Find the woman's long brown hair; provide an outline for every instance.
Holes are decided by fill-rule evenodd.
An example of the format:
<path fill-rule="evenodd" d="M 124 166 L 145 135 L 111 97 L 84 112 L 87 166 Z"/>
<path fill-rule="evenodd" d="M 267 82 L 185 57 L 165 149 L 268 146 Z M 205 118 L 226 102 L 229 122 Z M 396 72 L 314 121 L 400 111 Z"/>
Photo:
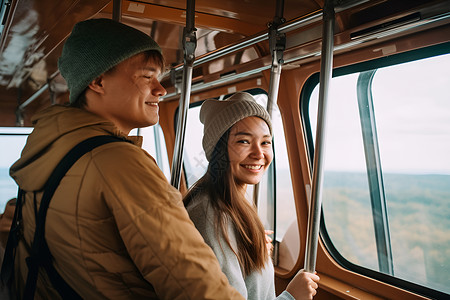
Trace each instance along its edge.
<path fill-rule="evenodd" d="M 263 269 L 268 259 L 268 253 L 266 245 L 264 228 L 259 218 L 255 208 L 244 196 L 237 185 L 232 175 L 230 165 L 228 153 L 228 143 L 229 129 L 221 138 L 214 149 L 205 175 L 197 181 L 184 198 L 185 207 L 198 193 L 207 193 L 212 204 L 216 212 L 216 220 L 215 224 L 216 236 L 220 232 L 222 233 L 226 242 L 236 255 L 243 270 L 245 275 L 249 275 L 253 271 L 259 271 Z M 227 233 L 227 222 L 231 219 L 236 230 L 237 249 L 233 249 Z"/>

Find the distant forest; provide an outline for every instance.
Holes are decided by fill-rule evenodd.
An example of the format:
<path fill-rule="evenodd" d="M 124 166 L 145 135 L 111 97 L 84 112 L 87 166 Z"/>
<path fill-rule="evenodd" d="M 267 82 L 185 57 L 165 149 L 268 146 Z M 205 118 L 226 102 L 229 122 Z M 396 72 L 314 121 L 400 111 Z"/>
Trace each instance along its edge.
<path fill-rule="evenodd" d="M 394 276 L 442 291 L 450 294 L 450 175 L 423 175 L 383 174 L 383 178 L 394 267 Z M 371 269 L 378 270 L 378 264 L 367 175 L 363 173 L 326 172 L 323 181 L 323 199 L 324 219 L 328 234 L 341 255 L 351 262 Z"/>

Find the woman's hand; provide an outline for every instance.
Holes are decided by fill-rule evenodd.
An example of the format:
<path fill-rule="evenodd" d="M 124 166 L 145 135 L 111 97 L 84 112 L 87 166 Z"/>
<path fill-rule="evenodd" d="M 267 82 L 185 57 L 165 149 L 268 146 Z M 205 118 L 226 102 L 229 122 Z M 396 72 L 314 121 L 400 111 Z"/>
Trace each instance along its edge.
<path fill-rule="evenodd" d="M 269 235 L 273 234 L 274 232 L 271 230 L 265 230 L 266 245 L 269 257 L 270 256 L 272 255 L 273 248 L 272 239 Z"/>
<path fill-rule="evenodd" d="M 311 273 L 307 272 L 302 269 L 296 275 L 291 281 L 288 285 L 286 289 L 296 300 L 312 300 L 314 295 L 318 292 L 316 290 L 318 287 L 318 283 L 320 279 L 316 274 Z"/>

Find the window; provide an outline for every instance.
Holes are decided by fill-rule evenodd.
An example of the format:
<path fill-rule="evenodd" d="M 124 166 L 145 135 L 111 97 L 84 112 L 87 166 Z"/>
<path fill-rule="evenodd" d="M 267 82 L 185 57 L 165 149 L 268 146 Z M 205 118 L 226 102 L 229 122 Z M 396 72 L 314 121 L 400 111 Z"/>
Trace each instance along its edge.
<path fill-rule="evenodd" d="M 190 106 L 187 117 L 186 128 L 186 133 L 185 140 L 183 164 L 184 164 L 184 170 L 188 188 L 192 186 L 195 182 L 203 176 L 208 166 L 208 162 L 202 147 L 203 125 L 200 121 L 199 116 L 201 103 L 196 103 Z"/>
<path fill-rule="evenodd" d="M 17 186 L 14 180 L 9 175 L 9 168 L 20 156 L 21 151 L 25 145 L 28 135 L 32 130 L 34 128 L 14 127 L 4 127 L 0 129 L 0 147 L 2 155 L 0 157 L 0 214 L 4 212 L 5 205 L 8 200 L 17 196 Z M 139 129 L 139 135 L 144 136 L 143 148 L 148 152 L 156 159 L 158 164 L 163 171 L 166 177 L 170 180 L 170 170 L 164 138 L 159 124 L 153 126 Z M 135 129 L 129 135 L 135 135 L 138 131 Z"/>
<path fill-rule="evenodd" d="M 265 228 L 275 230 L 277 240 L 281 240 L 290 224 L 296 220 L 295 206 L 286 147 L 280 112 L 275 104 L 272 118 L 272 122 L 274 141 L 274 162 L 271 166 L 275 171 L 276 176 L 272 175 L 274 171 L 269 169 L 264 176 L 259 186 L 258 207 L 258 212 Z M 184 170 L 187 181 L 188 187 L 192 186 L 205 172 L 208 165 L 202 146 L 203 126 L 199 119 L 200 108 L 201 103 L 194 103 L 189 109 L 186 128 L 187 133 L 184 150 Z M 255 89 L 246 92 L 252 93 L 258 103 L 266 107 L 267 103 L 267 94 L 262 89 Z M 253 200 L 254 188 L 249 186 L 247 191 L 249 200 Z M 276 192 L 276 210 L 275 209 L 273 193 Z M 219 97 L 222 99 L 229 97 L 230 95 Z M 272 185 L 275 180 L 276 188 Z M 276 220 L 274 217 L 275 210 L 276 212 Z"/>
<path fill-rule="evenodd" d="M 11 127 L 2 127 L 0 130 L 0 147 L 1 151 L 0 162 L 0 214 L 3 213 L 7 201 L 16 197 L 18 188 L 14 180 L 9 175 L 9 169 L 14 162 L 19 159 L 22 150 L 26 142 L 28 135 L 32 130 L 32 128 L 27 128 L 19 127 L 15 128 Z"/>
<path fill-rule="evenodd" d="M 450 54 L 428 57 L 430 52 L 442 52 L 444 47 L 436 47 L 398 56 L 390 62 L 382 60 L 354 67 L 356 71 L 346 68 L 335 70 L 330 86 L 327 114 L 325 145 L 321 236 L 334 258 L 345 267 L 380 279 L 426 295 L 439 295 L 450 292 L 450 278 L 448 274 L 450 262 L 450 177 L 450 99 L 447 92 L 450 81 Z M 303 112 L 309 130 L 310 144 L 315 136 L 318 99 L 318 85 L 313 90 L 311 86 L 310 102 Z M 310 79 L 312 85 L 317 84 L 317 76 Z M 416 55 L 421 59 L 411 60 Z"/>
<path fill-rule="evenodd" d="M 170 181 L 170 169 L 164 135 L 160 126 L 159 123 L 155 125 L 143 128 L 135 129 L 130 132 L 130 135 L 139 135 L 143 136 L 143 143 L 142 148 L 148 152 L 156 161 L 158 165 L 165 175 L 168 181 Z"/>

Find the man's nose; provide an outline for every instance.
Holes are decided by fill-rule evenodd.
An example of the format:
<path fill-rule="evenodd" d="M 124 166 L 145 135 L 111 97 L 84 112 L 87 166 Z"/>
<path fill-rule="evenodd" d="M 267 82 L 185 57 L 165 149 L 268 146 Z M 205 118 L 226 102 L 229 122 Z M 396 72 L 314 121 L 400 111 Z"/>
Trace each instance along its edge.
<path fill-rule="evenodd" d="M 159 81 L 155 79 L 155 80 L 152 81 L 152 95 L 159 97 L 161 97 L 167 94 L 167 92 L 165 88 L 161 85 Z"/>

